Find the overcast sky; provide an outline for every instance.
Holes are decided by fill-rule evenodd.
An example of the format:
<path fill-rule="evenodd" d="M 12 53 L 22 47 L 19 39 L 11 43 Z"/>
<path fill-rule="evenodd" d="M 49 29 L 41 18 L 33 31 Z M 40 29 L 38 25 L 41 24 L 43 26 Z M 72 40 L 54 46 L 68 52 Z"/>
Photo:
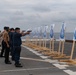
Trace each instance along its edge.
<path fill-rule="evenodd" d="M 74 31 L 74 29 L 76 26 L 76 0 L 0 0 L 0 29 L 2 30 L 4 26 L 16 27 L 20 27 L 21 29 L 26 30 L 30 28 L 32 28 L 32 29 L 36 27 L 38 27 L 42 25 L 48 25 L 50 27 L 51 24 L 54 23 L 55 23 L 55 31 L 60 31 L 60 29 L 63 21 L 64 23 L 65 21 L 67 28 L 66 32 L 67 31 Z"/>

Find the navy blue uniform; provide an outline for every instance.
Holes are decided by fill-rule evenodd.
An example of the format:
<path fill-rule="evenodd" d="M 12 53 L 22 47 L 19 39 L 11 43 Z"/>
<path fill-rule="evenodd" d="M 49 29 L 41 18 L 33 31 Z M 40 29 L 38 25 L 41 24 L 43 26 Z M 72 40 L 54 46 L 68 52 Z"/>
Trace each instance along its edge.
<path fill-rule="evenodd" d="M 14 32 L 9 32 L 10 43 L 9 41 L 10 46 L 11 56 L 13 52 L 13 36 Z"/>
<path fill-rule="evenodd" d="M 10 45 L 14 44 L 13 43 L 13 33 L 15 32 L 9 32 L 10 41 Z"/>
<path fill-rule="evenodd" d="M 15 64 L 18 64 L 20 59 L 21 46 L 22 42 L 21 40 L 22 34 L 15 32 L 14 31 L 13 37 L 13 41 L 14 53 L 13 52 L 14 56 Z"/>

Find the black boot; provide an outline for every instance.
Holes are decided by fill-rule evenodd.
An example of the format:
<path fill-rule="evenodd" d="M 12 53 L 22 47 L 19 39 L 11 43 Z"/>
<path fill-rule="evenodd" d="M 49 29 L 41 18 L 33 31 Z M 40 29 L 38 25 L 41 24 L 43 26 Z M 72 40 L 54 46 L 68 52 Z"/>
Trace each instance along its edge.
<path fill-rule="evenodd" d="M 15 67 L 24 67 L 20 64 L 22 63 L 15 63 Z"/>
<path fill-rule="evenodd" d="M 5 60 L 5 64 L 12 64 L 10 61 L 6 62 Z"/>

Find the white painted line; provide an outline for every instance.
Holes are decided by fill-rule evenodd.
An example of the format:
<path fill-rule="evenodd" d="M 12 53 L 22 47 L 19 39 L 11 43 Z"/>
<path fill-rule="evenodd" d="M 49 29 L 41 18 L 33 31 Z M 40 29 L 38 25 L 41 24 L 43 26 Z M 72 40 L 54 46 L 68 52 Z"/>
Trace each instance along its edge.
<path fill-rule="evenodd" d="M 70 66 L 69 65 L 65 65 L 64 63 L 59 63 L 58 60 L 54 60 L 48 59 L 48 57 L 47 56 L 39 55 L 38 56 L 40 56 L 43 60 L 44 58 L 46 62 L 53 63 L 54 66 L 58 68 L 63 70 L 67 68 L 66 67 Z M 36 54 L 37 55 L 37 52 L 36 52 L 30 48 L 29 48 L 25 46 L 22 47 L 29 49 L 28 50 Z"/>
<path fill-rule="evenodd" d="M 41 68 L 34 68 L 24 69 L 20 69 L 10 70 L 6 70 L 0 71 L 0 73 L 4 72 L 2 73 L 7 72 L 16 72 L 25 71 L 32 70 L 30 71 L 35 70 L 44 70 L 52 68 L 50 67 L 45 67 Z"/>
<path fill-rule="evenodd" d="M 42 54 L 36 53 L 36 55 L 41 56 L 42 56 Z"/>
<path fill-rule="evenodd" d="M 41 54 L 40 54 L 34 51 L 31 52 L 39 56 L 43 55 Z"/>
<path fill-rule="evenodd" d="M 38 53 L 30 48 L 29 48 L 25 46 L 21 46 L 27 49 L 38 56 L 42 56 L 42 54 Z"/>
<path fill-rule="evenodd" d="M 68 64 L 65 62 L 59 62 L 59 64 L 64 65 Z"/>
<path fill-rule="evenodd" d="M 25 60 L 29 60 L 38 61 L 43 62 L 47 62 L 50 63 L 48 61 L 40 59 L 28 58 L 24 57 L 20 57 L 20 59 Z M 10 58 L 12 57 L 10 56 L 9 56 Z"/>
<path fill-rule="evenodd" d="M 25 46 L 22 47 L 29 49 L 28 50 L 39 56 L 43 59 L 44 59 L 46 60 L 37 59 L 29 58 L 21 57 L 21 59 L 25 59 L 37 61 L 47 62 L 52 63 L 57 63 L 52 65 L 56 66 L 52 68 L 58 67 L 56 68 L 63 69 L 67 69 L 65 68 L 70 66 L 68 65 L 63 65 L 64 63 L 58 64 L 60 63 L 56 60 L 46 59 L 49 57 L 45 56 L 42 56 L 42 54 L 38 53 L 35 51 Z M 45 67 L 43 68 L 37 68 L 25 69 L 20 69 L 10 70 L 6 70 L 0 71 L 0 73 L 9 72 L 17 72 L 30 70 L 39 70 L 50 69 L 52 67 Z M 76 75 L 76 72 L 74 72 L 70 70 L 63 70 L 64 72 L 70 75 Z M 0 52 L 1 52 L 1 51 L 0 50 Z M 62 64 L 62 65 L 61 65 L 61 64 Z"/>
<path fill-rule="evenodd" d="M 47 59 L 49 57 L 47 56 L 43 56 L 42 54 L 38 53 L 30 48 L 29 48 L 25 46 L 22 47 L 29 49 L 28 50 L 30 51 L 43 59 Z"/>
<path fill-rule="evenodd" d="M 58 60 L 56 60 L 46 59 L 44 59 L 50 63 L 59 63 Z"/>
<path fill-rule="evenodd" d="M 43 56 L 42 54 L 38 53 L 30 48 L 29 48 L 25 46 L 22 47 L 29 49 L 28 50 L 30 51 L 37 55 L 43 59 L 46 59 L 44 60 L 50 63 L 57 63 L 58 64 L 59 63 L 58 60 L 54 60 L 48 59 L 48 56 Z"/>
<path fill-rule="evenodd" d="M 70 75 L 72 74 L 73 75 L 71 70 L 63 70 L 64 72 Z"/>
<path fill-rule="evenodd" d="M 67 69 L 65 68 L 69 66 L 68 65 L 64 65 L 56 64 L 52 64 L 55 66 L 60 69 Z"/>
<path fill-rule="evenodd" d="M 76 75 L 76 72 L 74 72 L 70 70 L 64 70 L 64 72 L 70 75 Z"/>
<path fill-rule="evenodd" d="M 39 56 L 43 59 L 47 59 L 49 57 L 45 56 Z"/>
<path fill-rule="evenodd" d="M 35 59 L 31 58 L 20 57 L 20 59 L 27 60 L 25 59 L 30 60 L 31 60 L 43 62 L 47 62 L 49 61 L 39 59 Z"/>

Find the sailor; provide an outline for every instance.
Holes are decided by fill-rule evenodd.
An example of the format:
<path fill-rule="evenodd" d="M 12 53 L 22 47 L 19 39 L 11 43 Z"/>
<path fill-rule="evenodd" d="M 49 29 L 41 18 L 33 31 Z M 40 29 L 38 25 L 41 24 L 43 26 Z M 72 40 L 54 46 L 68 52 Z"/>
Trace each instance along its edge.
<path fill-rule="evenodd" d="M 8 35 L 9 31 L 9 27 L 6 27 L 6 29 L 3 35 L 3 38 L 5 50 L 5 64 L 11 64 L 11 62 L 9 60 L 9 54 L 10 50 L 9 39 L 9 33 Z"/>
<path fill-rule="evenodd" d="M 25 32 L 27 33 L 21 32 L 20 34 L 20 28 L 16 27 L 18 28 L 15 28 L 15 31 L 13 36 L 13 40 L 14 52 L 15 65 L 15 67 L 22 67 L 21 63 L 20 62 L 20 58 L 21 48 L 22 40 L 21 42 L 21 37 L 26 35 L 31 33 L 29 32 Z"/>

